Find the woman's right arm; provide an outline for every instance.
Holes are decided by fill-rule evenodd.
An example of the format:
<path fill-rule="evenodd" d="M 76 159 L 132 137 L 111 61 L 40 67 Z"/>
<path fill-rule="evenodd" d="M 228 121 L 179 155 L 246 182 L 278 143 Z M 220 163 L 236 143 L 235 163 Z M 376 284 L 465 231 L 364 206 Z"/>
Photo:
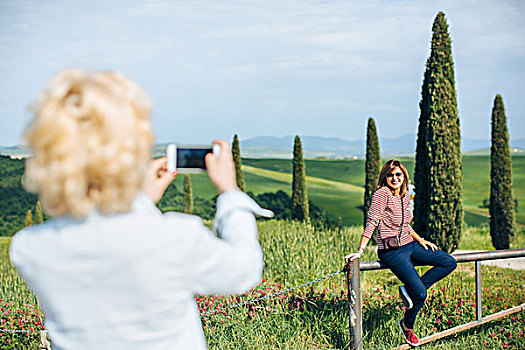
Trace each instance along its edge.
<path fill-rule="evenodd" d="M 207 228 L 200 224 L 194 229 L 195 233 L 193 239 L 194 245 L 189 249 L 192 263 L 188 265 L 186 272 L 187 278 L 194 292 L 200 294 L 219 293 L 217 294 L 243 293 L 258 283 L 262 277 L 263 261 L 263 255 L 258 240 L 257 227 L 255 219 L 255 215 L 270 217 L 274 215 L 271 211 L 262 209 L 250 198 L 238 189 L 236 182 L 235 168 L 229 144 L 224 141 L 218 140 L 213 143 L 220 145 L 221 149 L 219 156 L 208 154 L 205 159 L 208 175 L 212 184 L 218 189 L 217 209 L 214 225 L 214 230 L 220 234 L 222 240 L 212 236 Z"/>
<path fill-rule="evenodd" d="M 179 240 L 174 249 L 177 253 L 173 253 L 168 259 L 177 267 L 178 279 L 184 282 L 190 290 L 197 294 L 237 294 L 245 292 L 257 284 L 262 277 L 263 263 L 263 253 L 258 241 L 258 235 L 255 214 L 266 215 L 272 213 L 262 209 L 249 197 L 241 191 L 232 191 L 221 194 L 217 200 L 217 212 L 215 218 L 214 227 L 221 237 L 217 237 L 196 217 L 183 217 L 185 223 L 180 222 L 180 214 L 166 214 L 175 217 L 170 226 L 178 225 L 179 229 L 184 225 L 184 238 Z"/>
<path fill-rule="evenodd" d="M 372 235 L 374 230 L 377 226 L 386 207 L 388 198 L 388 188 L 384 187 L 378 190 L 374 193 L 370 207 L 368 212 L 367 221 L 357 252 L 348 254 L 345 258 L 345 262 L 347 263 L 361 257 L 364 251 L 366 246 Z"/>
<path fill-rule="evenodd" d="M 362 254 L 363 254 L 367 244 L 370 239 L 370 238 L 363 236 L 362 237 L 357 252 L 353 253 L 351 253 L 345 256 L 345 263 L 348 263 L 356 259 L 361 258 Z"/>

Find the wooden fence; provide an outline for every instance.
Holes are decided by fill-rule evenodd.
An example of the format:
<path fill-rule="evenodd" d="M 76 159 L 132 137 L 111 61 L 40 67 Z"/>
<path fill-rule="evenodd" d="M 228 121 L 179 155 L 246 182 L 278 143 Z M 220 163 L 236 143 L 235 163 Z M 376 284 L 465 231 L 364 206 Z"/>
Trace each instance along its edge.
<path fill-rule="evenodd" d="M 483 317 L 482 312 L 481 275 L 481 261 L 521 257 L 525 257 L 525 249 L 515 249 L 511 250 L 487 251 L 482 252 L 452 255 L 458 263 L 475 262 L 476 298 L 476 320 L 471 322 L 454 327 L 421 339 L 420 340 L 421 344 L 424 344 L 494 320 L 525 310 L 525 303 L 517 306 Z M 366 261 L 360 262 L 357 258 L 346 266 L 349 303 L 349 317 L 351 336 L 351 340 L 350 349 L 357 349 L 361 350 L 363 347 L 362 342 L 363 338 L 362 333 L 362 308 L 361 285 L 360 278 L 361 272 L 373 270 L 387 269 L 388 268 L 379 261 Z M 408 349 L 412 347 L 407 344 L 395 349 Z"/>

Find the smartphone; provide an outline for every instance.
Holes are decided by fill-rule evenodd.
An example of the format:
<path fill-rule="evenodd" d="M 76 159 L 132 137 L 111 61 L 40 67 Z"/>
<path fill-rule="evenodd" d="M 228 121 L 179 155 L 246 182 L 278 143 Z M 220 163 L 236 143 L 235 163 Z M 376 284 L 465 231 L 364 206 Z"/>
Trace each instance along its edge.
<path fill-rule="evenodd" d="M 217 156 L 220 152 L 220 145 L 179 145 L 171 143 L 167 145 L 166 151 L 167 161 L 167 167 L 168 171 L 173 171 L 177 170 L 178 173 L 198 173 L 206 171 L 205 157 L 209 152 Z"/>

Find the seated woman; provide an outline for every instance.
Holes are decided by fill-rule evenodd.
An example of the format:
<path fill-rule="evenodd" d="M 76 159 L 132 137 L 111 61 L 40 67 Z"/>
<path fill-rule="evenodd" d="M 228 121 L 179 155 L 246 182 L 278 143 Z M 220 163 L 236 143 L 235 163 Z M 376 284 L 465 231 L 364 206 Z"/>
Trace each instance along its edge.
<path fill-rule="evenodd" d="M 45 326 L 56 349 L 205 349 L 206 345 L 194 295 L 243 293 L 258 283 L 262 273 L 263 261 L 254 214 L 271 216 L 237 188 L 234 165 L 228 142 L 214 141 L 222 147 L 219 156 L 209 154 L 205 159 L 210 180 L 219 192 L 214 228 L 221 235 L 220 239 L 205 226 L 200 218 L 178 213 L 161 213 L 155 205 L 176 175 L 167 171 L 165 158 L 150 161 L 153 140 L 149 99 L 135 83 L 121 74 L 113 72 L 90 73 L 70 68 L 57 74 L 38 98 L 35 115 L 26 132 L 26 138 L 35 155 L 26 162 L 25 184 L 29 189 L 39 194 L 43 209 L 52 218 L 45 223 L 23 229 L 14 236 L 10 248 L 10 260 L 37 295 L 46 317 Z"/>
<path fill-rule="evenodd" d="M 345 258 L 346 262 L 360 258 L 375 229 L 378 246 L 378 257 L 399 279 L 404 284 L 399 286 L 400 296 L 406 310 L 403 318 L 398 321 L 399 328 L 405 340 L 410 346 L 420 346 L 420 341 L 413 330 L 417 315 L 423 306 L 427 296 L 427 291 L 430 287 L 450 274 L 457 266 L 456 260 L 452 256 L 441 250 L 433 243 L 422 238 L 411 227 L 412 214 L 409 208 L 411 200 L 408 191 L 409 175 L 401 161 L 392 159 L 385 163 L 380 173 L 377 184 L 368 213 L 366 225 L 357 252 L 348 254 Z M 414 267 L 415 262 L 433 267 L 422 276 L 418 274 Z"/>

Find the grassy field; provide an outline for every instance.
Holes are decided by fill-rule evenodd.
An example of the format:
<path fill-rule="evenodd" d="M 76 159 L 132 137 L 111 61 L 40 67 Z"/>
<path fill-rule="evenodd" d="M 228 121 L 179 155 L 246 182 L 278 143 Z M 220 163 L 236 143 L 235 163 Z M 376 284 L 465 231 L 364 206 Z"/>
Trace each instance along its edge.
<path fill-rule="evenodd" d="M 361 235 L 360 227 L 321 231 L 308 224 L 272 220 L 259 222 L 260 240 L 265 256 L 264 280 L 259 286 L 242 296 L 236 297 L 198 296 L 196 300 L 202 312 L 215 310 L 214 314 L 201 316 L 209 349 L 347 349 L 349 344 L 348 307 L 344 273 L 286 294 L 231 309 L 227 306 L 280 291 L 340 270 L 343 266 L 343 256 L 355 247 Z M 397 292 L 398 281 L 388 270 L 364 272 L 362 278 L 364 349 L 387 349 L 403 344 L 396 322 L 402 317 L 403 311 Z M 0 283 L 2 296 L 0 300 L 1 315 L 0 332 L 0 349 L 38 349 L 38 334 L 11 334 L 1 329 L 40 329 L 42 317 L 34 298 L 8 262 L 8 238 L 0 238 Z M 432 287 L 414 330 L 422 337 L 475 319 L 474 272 L 472 263 L 461 264 L 452 275 Z M 446 338 L 425 348 L 436 349 L 498 349 L 506 347 L 513 349 L 525 349 L 525 311 Z M 483 314 L 487 315 L 525 302 L 525 272 L 483 266 Z M 491 242 L 486 228 L 467 228 L 464 239 L 469 242 Z M 369 246 L 362 260 L 376 260 L 375 252 Z M 428 268 L 418 267 L 422 274 Z"/>

